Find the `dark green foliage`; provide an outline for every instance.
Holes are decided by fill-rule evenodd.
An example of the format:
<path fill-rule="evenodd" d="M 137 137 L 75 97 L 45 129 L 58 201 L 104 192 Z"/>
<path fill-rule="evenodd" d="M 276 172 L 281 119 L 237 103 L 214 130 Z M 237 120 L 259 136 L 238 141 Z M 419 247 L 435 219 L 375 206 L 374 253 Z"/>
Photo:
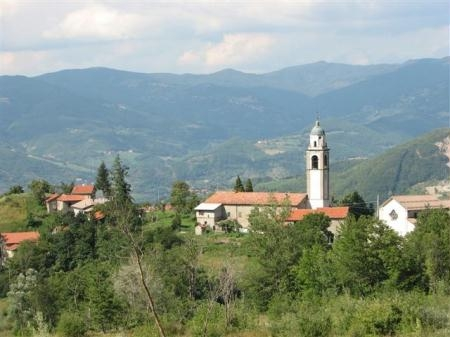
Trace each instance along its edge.
<path fill-rule="evenodd" d="M 85 318 L 80 316 L 80 314 L 72 312 L 66 312 L 62 313 L 57 326 L 57 330 L 58 334 L 62 337 L 81 337 L 85 336 L 88 330 L 88 326 L 87 326 Z"/>
<path fill-rule="evenodd" d="M 369 216 L 373 215 L 374 211 L 372 204 L 367 205 L 362 197 L 357 191 L 353 191 L 353 192 L 343 197 L 344 198 L 337 203 L 341 206 L 349 206 L 349 213 L 354 215 L 357 219 L 358 218 L 363 215 L 365 216 Z"/>
<path fill-rule="evenodd" d="M 123 165 L 119 155 L 118 154 L 115 158 L 112 168 L 111 175 L 111 197 L 114 204 L 118 206 L 131 204 L 132 200 L 131 193 L 131 185 L 127 181 L 128 172 L 129 168 L 127 166 Z M 103 186 L 104 188 L 108 187 Z"/>
<path fill-rule="evenodd" d="M 301 256 L 304 249 L 308 249 L 315 245 L 328 246 L 327 236 L 330 219 L 322 214 L 311 214 L 293 225 L 286 226 L 284 219 L 290 214 L 290 208 L 283 208 L 280 212 L 275 205 L 260 209 L 256 208 L 251 214 L 250 220 L 252 231 L 249 238 L 251 251 L 257 261 L 257 265 L 250 281 L 250 290 L 261 308 L 265 308 L 275 294 L 279 292 L 295 292 L 297 286 L 293 276 L 293 271 Z"/>
<path fill-rule="evenodd" d="M 245 190 L 241 180 L 239 176 L 237 176 L 234 187 L 234 191 L 237 192 L 244 192 Z"/>
<path fill-rule="evenodd" d="M 18 194 L 24 193 L 24 190 L 22 186 L 18 185 L 14 185 L 9 188 L 8 192 L 5 193 L 5 195 Z"/>
<path fill-rule="evenodd" d="M 46 195 L 46 193 L 48 193 L 52 192 L 52 188 L 50 184 L 47 181 L 43 180 L 33 180 L 28 186 L 28 187 L 32 193 L 36 201 L 40 204 L 44 202 Z"/>
<path fill-rule="evenodd" d="M 253 192 L 253 185 L 251 180 L 250 179 L 249 177 L 246 181 L 245 186 L 245 192 Z"/>
<path fill-rule="evenodd" d="M 384 282 L 396 275 L 395 272 L 399 262 L 401 254 L 401 238 L 391 229 L 377 219 L 363 216 L 358 219 L 350 217 L 345 220 L 340 229 L 338 235 L 332 248 L 332 259 L 337 285 L 342 291 L 347 290 L 356 295 L 364 295 L 372 292 Z"/>
<path fill-rule="evenodd" d="M 414 252 L 416 265 L 420 266 L 429 283 L 430 290 L 435 291 L 440 281 L 444 281 L 450 291 L 450 215 L 448 211 L 444 209 L 429 209 L 420 213 L 417 221 L 416 228 L 408 237 L 407 248 Z"/>
<path fill-rule="evenodd" d="M 109 177 L 109 172 L 103 160 L 97 170 L 97 173 L 95 185 L 97 190 L 101 190 L 103 193 L 104 197 L 109 197 L 111 194 L 111 183 Z"/>
<path fill-rule="evenodd" d="M 181 227 L 182 222 L 181 217 L 182 216 L 178 213 L 176 213 L 172 221 L 171 226 L 172 230 L 179 230 Z"/>
<path fill-rule="evenodd" d="M 176 213 L 181 214 L 188 214 L 192 213 L 193 209 L 199 204 L 199 200 L 196 194 L 192 191 L 191 191 L 190 187 L 186 182 L 182 181 L 175 181 L 172 186 L 170 197 L 170 203 L 174 209 Z"/>

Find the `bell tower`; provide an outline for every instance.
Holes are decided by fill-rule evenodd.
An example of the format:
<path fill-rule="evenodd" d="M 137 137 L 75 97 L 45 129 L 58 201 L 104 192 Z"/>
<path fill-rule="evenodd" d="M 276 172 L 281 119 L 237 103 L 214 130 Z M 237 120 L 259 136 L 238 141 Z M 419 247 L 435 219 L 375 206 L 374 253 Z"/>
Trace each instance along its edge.
<path fill-rule="evenodd" d="M 307 192 L 310 204 L 312 209 L 315 209 L 329 206 L 329 151 L 326 140 L 325 132 L 320 125 L 319 120 L 316 120 L 315 124 L 310 133 L 310 139 L 308 148 L 306 152 L 306 168 Z"/>

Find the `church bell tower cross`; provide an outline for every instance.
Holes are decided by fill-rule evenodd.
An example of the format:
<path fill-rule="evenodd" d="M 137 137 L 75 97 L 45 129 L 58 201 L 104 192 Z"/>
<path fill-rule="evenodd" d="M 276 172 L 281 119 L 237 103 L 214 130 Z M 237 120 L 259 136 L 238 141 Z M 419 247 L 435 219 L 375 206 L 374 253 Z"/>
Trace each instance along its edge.
<path fill-rule="evenodd" d="M 315 125 L 310 133 L 310 139 L 308 148 L 306 152 L 306 167 L 307 189 L 308 198 L 312 209 L 315 209 L 329 206 L 329 149 L 327 146 L 325 132 L 321 126 L 317 118 Z"/>

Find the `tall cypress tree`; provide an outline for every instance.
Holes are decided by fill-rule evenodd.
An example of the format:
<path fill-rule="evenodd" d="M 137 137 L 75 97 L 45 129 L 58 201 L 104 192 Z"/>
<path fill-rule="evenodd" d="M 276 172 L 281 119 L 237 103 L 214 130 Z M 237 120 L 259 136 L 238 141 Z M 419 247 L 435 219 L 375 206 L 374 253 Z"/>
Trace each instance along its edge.
<path fill-rule="evenodd" d="M 104 162 L 102 161 L 99 167 L 98 167 L 96 180 L 95 185 L 97 189 L 102 191 L 104 196 L 106 197 L 110 197 L 111 195 L 111 183 L 109 179 L 109 172 Z"/>
<path fill-rule="evenodd" d="M 253 188 L 252 181 L 249 179 L 246 180 L 245 188 L 245 192 L 253 192 Z"/>
<path fill-rule="evenodd" d="M 237 192 L 244 192 L 244 187 L 241 180 L 239 176 L 237 176 L 235 183 L 234 191 Z"/>
<path fill-rule="evenodd" d="M 118 154 L 114 161 L 112 169 L 112 197 L 113 201 L 117 204 L 117 203 L 128 204 L 132 202 L 131 193 L 131 187 L 129 183 L 127 183 L 126 178 L 128 174 L 128 167 L 122 164 L 122 163 Z"/>

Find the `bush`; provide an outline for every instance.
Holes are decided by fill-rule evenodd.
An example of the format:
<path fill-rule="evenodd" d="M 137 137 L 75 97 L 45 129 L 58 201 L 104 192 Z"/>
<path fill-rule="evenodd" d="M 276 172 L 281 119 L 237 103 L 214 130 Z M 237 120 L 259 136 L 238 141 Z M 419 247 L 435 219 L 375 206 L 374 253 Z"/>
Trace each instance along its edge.
<path fill-rule="evenodd" d="M 57 332 L 59 336 L 66 337 L 81 337 L 85 336 L 88 330 L 87 324 L 84 319 L 77 314 L 73 313 L 66 312 L 61 315 L 57 327 Z"/>

